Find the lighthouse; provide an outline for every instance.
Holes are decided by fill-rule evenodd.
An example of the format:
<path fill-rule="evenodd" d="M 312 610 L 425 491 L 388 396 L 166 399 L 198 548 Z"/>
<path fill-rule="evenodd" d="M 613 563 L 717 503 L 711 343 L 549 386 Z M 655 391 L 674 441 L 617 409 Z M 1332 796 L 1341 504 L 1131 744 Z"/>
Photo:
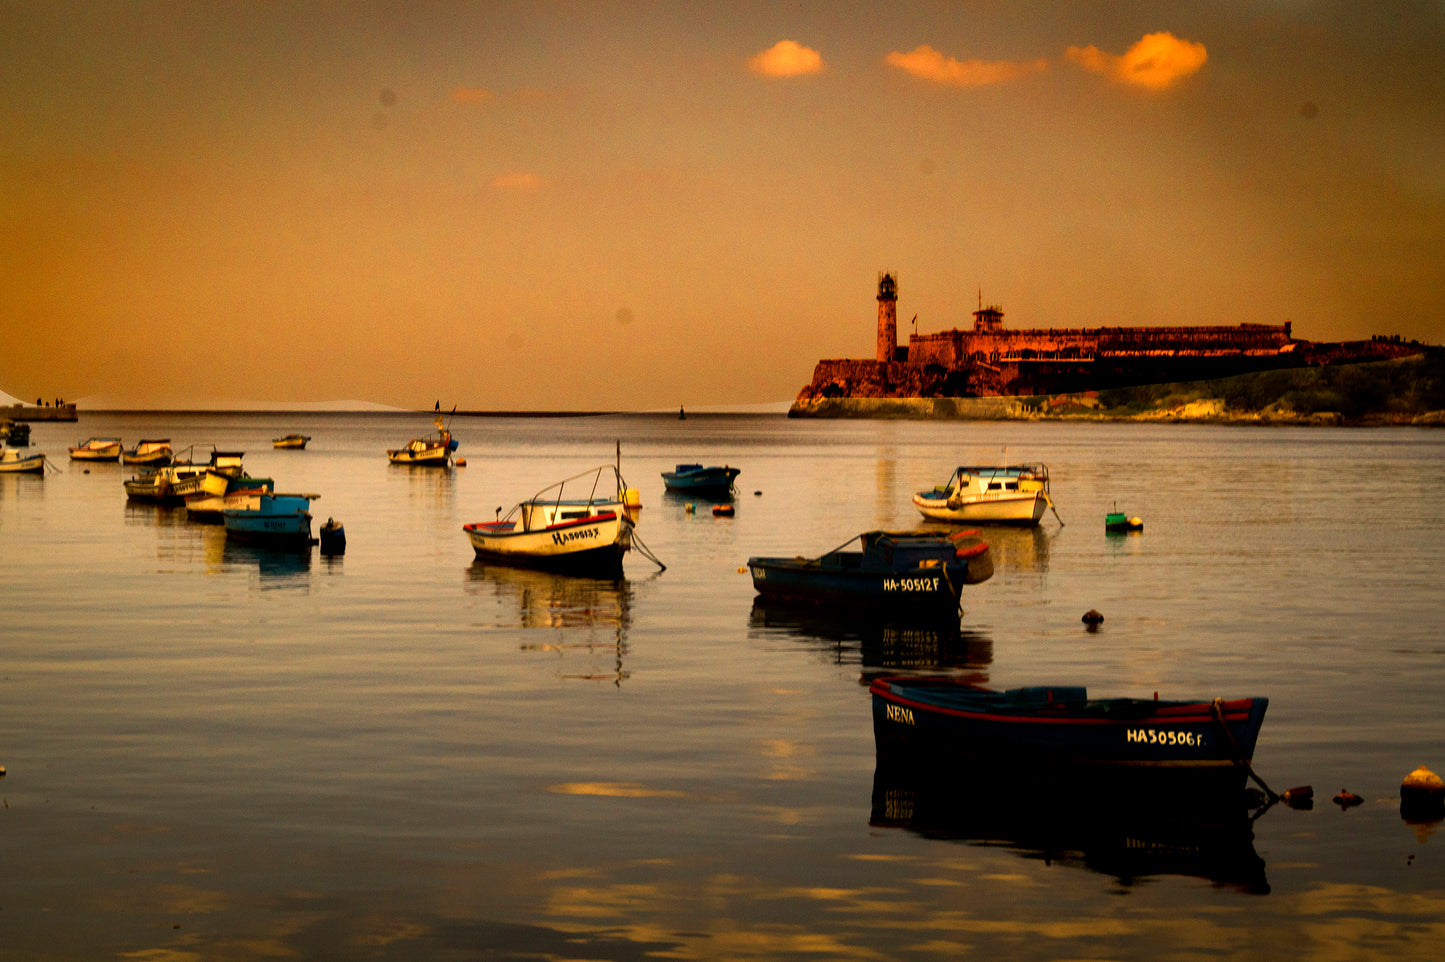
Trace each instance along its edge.
<path fill-rule="evenodd" d="M 897 327 L 896 316 L 897 282 L 895 273 L 885 271 L 879 273 L 877 301 L 878 305 L 877 358 L 878 362 L 890 362 L 894 360 L 897 348 Z"/>

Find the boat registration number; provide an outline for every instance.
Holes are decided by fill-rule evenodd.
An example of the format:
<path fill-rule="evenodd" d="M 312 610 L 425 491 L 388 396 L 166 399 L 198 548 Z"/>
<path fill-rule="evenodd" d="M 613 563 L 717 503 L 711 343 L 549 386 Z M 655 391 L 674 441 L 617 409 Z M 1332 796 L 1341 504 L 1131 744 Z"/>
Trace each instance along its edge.
<path fill-rule="evenodd" d="M 887 578 L 883 580 L 883 587 L 885 592 L 934 592 L 939 590 L 941 580 L 937 577 L 910 577 L 908 578 Z"/>
<path fill-rule="evenodd" d="M 1137 743 L 1153 745 L 1203 747 L 1205 743 L 1204 733 L 1172 730 L 1151 729 L 1126 729 L 1126 741 L 1131 744 Z"/>
<path fill-rule="evenodd" d="M 565 532 L 553 532 L 552 537 L 555 545 L 564 545 L 574 541 L 599 538 L 600 532 L 597 527 L 588 527 Z"/>

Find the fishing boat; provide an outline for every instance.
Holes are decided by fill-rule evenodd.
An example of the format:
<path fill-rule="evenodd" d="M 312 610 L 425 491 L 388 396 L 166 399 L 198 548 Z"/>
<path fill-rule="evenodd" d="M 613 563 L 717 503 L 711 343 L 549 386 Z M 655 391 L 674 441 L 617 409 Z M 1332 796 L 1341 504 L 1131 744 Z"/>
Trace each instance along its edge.
<path fill-rule="evenodd" d="M 207 472 L 198 489 L 186 495 L 184 499 L 189 520 L 201 523 L 223 523 L 222 511 L 227 507 L 238 509 L 254 506 L 253 500 L 263 493 L 275 490 L 272 478 L 261 478 L 244 475 L 233 477 Z"/>
<path fill-rule="evenodd" d="M 641 508 L 637 490 L 628 487 L 613 465 L 603 465 L 553 484 L 514 506 L 504 517 L 499 507 L 497 520 L 463 525 L 478 560 L 597 577 L 621 577 L 623 555 L 634 546 L 634 526 Z"/>
<path fill-rule="evenodd" d="M 894 612 L 932 615 L 956 613 L 963 586 L 987 581 L 994 571 L 988 545 L 979 539 L 976 531 L 965 531 L 951 537 L 936 533 L 874 530 L 861 534 L 819 557 L 751 557 L 747 563 L 755 590 L 764 597 Z M 859 541 L 860 550 L 843 550 Z"/>
<path fill-rule="evenodd" d="M 437 429 L 434 435 L 412 439 L 406 447 L 387 451 L 390 463 L 420 466 L 450 467 L 452 461 L 452 454 L 460 446 L 445 426 L 442 418 L 438 417 L 435 421 Z"/>
<path fill-rule="evenodd" d="M 116 462 L 120 460 L 122 454 L 123 446 L 121 439 L 109 437 L 92 437 L 78 445 L 69 448 L 69 456 L 71 460 L 98 462 Z"/>
<path fill-rule="evenodd" d="M 162 505 L 180 505 L 184 503 L 184 494 L 180 491 L 189 490 L 206 471 L 206 467 L 185 462 L 178 462 L 171 464 L 143 468 L 133 477 L 122 482 L 129 500 L 144 501 Z"/>
<path fill-rule="evenodd" d="M 678 464 L 674 471 L 661 472 L 665 487 L 668 491 L 687 493 L 727 493 L 733 490 L 734 481 L 740 473 L 740 469 L 723 466 L 710 466 L 706 467 L 701 464 Z"/>
<path fill-rule="evenodd" d="M 123 451 L 121 460 L 124 464 L 148 466 L 160 466 L 169 465 L 173 458 L 173 452 L 168 439 L 139 440 L 134 448 Z"/>
<path fill-rule="evenodd" d="M 231 479 L 241 476 L 244 472 L 242 461 L 245 452 L 220 451 L 213 448 L 209 459 L 205 464 L 194 465 L 188 460 L 176 464 L 200 469 L 181 473 L 171 480 L 171 495 L 183 502 L 204 490 L 212 493 L 223 492 Z"/>
<path fill-rule="evenodd" d="M 308 436 L 293 433 L 277 438 L 273 439 L 272 444 L 274 449 L 304 449 L 311 438 Z"/>
<path fill-rule="evenodd" d="M 1033 526 L 1039 523 L 1046 508 L 1052 508 L 1047 467 L 1041 463 L 998 466 L 959 466 L 945 483 L 932 489 L 917 492 L 911 500 L 923 516 L 931 520 L 958 523 L 988 523 Z"/>
<path fill-rule="evenodd" d="M 297 547 L 308 546 L 315 543 L 311 529 L 310 502 L 319 498 L 318 494 L 284 494 L 262 492 L 255 495 L 255 508 L 226 508 L 222 512 L 227 538 L 237 541 L 285 547 Z"/>
<path fill-rule="evenodd" d="M 0 451 L 0 473 L 43 473 L 46 466 L 46 459 L 44 453 L 26 454 L 14 447 L 6 445 Z"/>
<path fill-rule="evenodd" d="M 954 676 L 900 677 L 876 678 L 870 685 L 875 739 L 880 752 L 908 749 L 940 754 L 951 763 L 991 764 L 1028 773 L 1114 775 L 1180 776 L 1214 788 L 1243 788 L 1268 703 L 1268 698 L 1169 700 L 1124 697 L 1091 699 L 1083 686 L 1033 686 L 997 691 Z"/>

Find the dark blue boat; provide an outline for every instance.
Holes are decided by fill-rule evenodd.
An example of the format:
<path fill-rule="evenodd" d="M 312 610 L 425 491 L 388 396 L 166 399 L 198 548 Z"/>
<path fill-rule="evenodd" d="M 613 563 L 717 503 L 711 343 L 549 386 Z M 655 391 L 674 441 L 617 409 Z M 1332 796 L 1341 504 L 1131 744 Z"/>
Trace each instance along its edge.
<path fill-rule="evenodd" d="M 992 562 L 987 544 L 977 539 L 975 531 L 962 532 L 951 537 L 931 532 L 892 532 L 879 530 L 863 533 L 838 548 L 816 558 L 790 557 L 754 557 L 747 560 L 756 592 L 767 598 L 848 606 L 880 612 L 926 614 L 956 613 L 963 585 L 985 582 L 992 574 Z M 845 551 L 855 541 L 860 542 L 861 550 Z"/>
<path fill-rule="evenodd" d="M 1083 686 L 1032 687 L 995 691 L 953 677 L 882 677 L 870 683 L 875 737 L 879 752 L 910 748 L 942 755 L 952 761 L 992 763 L 1044 772 L 1075 771 L 1198 776 L 1220 787 L 1243 788 L 1268 703 L 1264 697 L 1183 701 L 1127 698 L 1089 699 Z"/>
<path fill-rule="evenodd" d="M 666 487 L 668 491 L 687 492 L 728 492 L 732 490 L 734 480 L 740 473 L 740 469 L 723 466 L 712 466 L 706 467 L 700 464 L 678 464 L 675 471 L 661 473 Z"/>

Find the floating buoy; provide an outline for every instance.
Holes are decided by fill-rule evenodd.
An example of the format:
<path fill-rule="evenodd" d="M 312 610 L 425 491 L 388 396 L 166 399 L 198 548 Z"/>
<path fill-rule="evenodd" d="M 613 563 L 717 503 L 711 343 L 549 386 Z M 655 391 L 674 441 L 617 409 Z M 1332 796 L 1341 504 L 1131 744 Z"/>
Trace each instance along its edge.
<path fill-rule="evenodd" d="M 696 507 L 694 503 L 687 503 L 685 506 L 685 514 L 695 514 L 695 507 Z"/>
<path fill-rule="evenodd" d="M 717 504 L 712 507 L 712 512 L 715 517 L 731 517 L 735 515 L 734 506 L 730 504 Z"/>
<path fill-rule="evenodd" d="M 1081 621 L 1085 624 L 1091 626 L 1096 626 L 1104 621 L 1104 616 L 1095 609 L 1091 609 L 1082 616 Z"/>
<path fill-rule="evenodd" d="M 1357 806 L 1363 803 L 1363 798 L 1355 794 L 1343 789 L 1331 800 L 1342 807 L 1342 809 L 1347 809 L 1351 807 Z"/>
<path fill-rule="evenodd" d="M 1406 776 L 1401 785 L 1401 816 L 1412 819 L 1436 819 L 1445 818 L 1445 781 L 1431 770 L 1421 766 Z"/>
<path fill-rule="evenodd" d="M 332 555 L 344 553 L 346 545 L 344 526 L 333 518 L 328 518 L 319 531 L 320 552 L 325 555 Z"/>
<path fill-rule="evenodd" d="M 455 459 L 454 463 L 456 467 L 465 467 L 467 462 L 465 458 L 459 458 Z"/>
<path fill-rule="evenodd" d="M 1292 808 L 1306 810 L 1313 808 L 1313 791 L 1311 786 L 1301 786 L 1286 790 L 1280 797 L 1283 802 Z"/>
<path fill-rule="evenodd" d="M 762 494 L 761 490 L 755 490 L 754 492 L 754 496 L 761 496 Z"/>

